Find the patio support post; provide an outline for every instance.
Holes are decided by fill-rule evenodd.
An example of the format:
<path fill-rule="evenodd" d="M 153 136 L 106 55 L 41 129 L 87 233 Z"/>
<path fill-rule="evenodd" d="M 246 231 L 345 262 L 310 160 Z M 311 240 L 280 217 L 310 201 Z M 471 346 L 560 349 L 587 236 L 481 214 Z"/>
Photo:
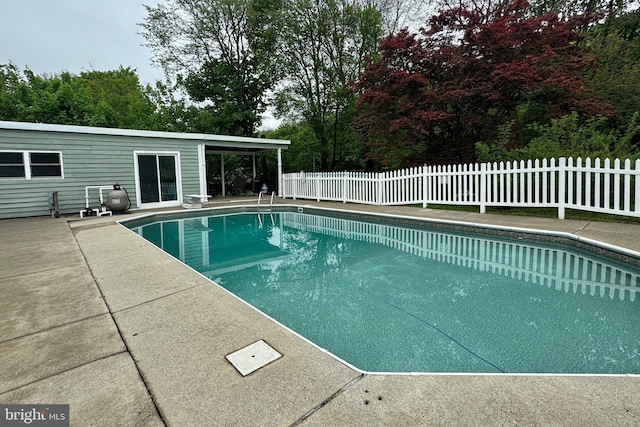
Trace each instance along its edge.
<path fill-rule="evenodd" d="M 222 193 L 222 197 L 225 197 L 226 193 L 225 188 L 225 178 L 224 159 L 224 154 L 220 154 L 221 156 L 221 181 L 222 187 L 221 191 Z"/>
<path fill-rule="evenodd" d="M 198 144 L 198 154 L 199 176 L 199 181 L 200 193 L 198 194 L 204 195 L 208 195 L 207 181 L 206 156 L 206 148 L 204 144 Z"/>
<path fill-rule="evenodd" d="M 277 171 L 278 193 L 278 197 L 282 197 L 283 180 L 282 179 L 282 149 L 278 148 L 277 151 L 278 170 Z"/>
<path fill-rule="evenodd" d="M 252 173 L 253 171 L 252 180 L 252 184 L 251 182 L 252 188 L 252 193 L 255 189 L 256 182 L 258 179 L 256 168 L 256 155 L 254 152 L 252 155 Z"/>

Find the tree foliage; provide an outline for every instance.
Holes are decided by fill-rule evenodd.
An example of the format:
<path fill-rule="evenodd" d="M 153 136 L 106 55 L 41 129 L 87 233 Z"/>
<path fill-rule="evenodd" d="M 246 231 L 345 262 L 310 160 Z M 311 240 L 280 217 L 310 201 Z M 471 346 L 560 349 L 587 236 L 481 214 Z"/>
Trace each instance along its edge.
<path fill-rule="evenodd" d="M 413 28 L 417 29 L 424 24 L 428 18 L 434 11 L 431 4 L 420 0 L 361 0 L 361 4 L 365 7 L 374 9 L 380 12 L 382 23 L 383 35 L 393 34 L 404 28 Z"/>
<path fill-rule="evenodd" d="M 599 102 L 585 85 L 583 73 L 595 64 L 595 58 L 588 55 L 581 43 L 582 37 L 576 30 L 590 20 L 589 14 L 563 19 L 559 15 L 527 16 L 527 2 L 516 0 L 507 6 L 494 9 L 487 16 L 480 11 L 461 8 L 445 11 L 432 18 L 420 36 L 404 31 L 384 39 L 380 45 L 381 56 L 368 66 L 357 85 L 361 95 L 357 105 L 359 115 L 353 125 L 366 143 L 371 158 L 389 166 L 401 166 L 430 163 L 465 162 L 475 160 L 475 145 L 477 141 L 490 142 L 498 136 L 501 126 L 513 121 L 510 138 L 512 144 L 523 145 L 522 130 L 529 121 L 543 121 L 575 111 L 589 115 L 598 114 L 611 115 L 614 111 L 609 105 Z"/>
<path fill-rule="evenodd" d="M 282 156 L 283 162 L 289 171 L 316 171 L 320 169 L 320 145 L 310 125 L 305 122 L 284 122 L 276 129 L 268 133 L 268 138 L 290 140 L 291 142 L 289 149 L 283 151 Z"/>
<path fill-rule="evenodd" d="M 283 67 L 287 76 L 283 81 L 277 95 L 277 115 L 303 120 L 310 126 L 319 145 L 321 170 L 331 170 L 344 166 L 349 153 L 354 151 L 355 139 L 349 126 L 353 113 L 354 97 L 347 85 L 363 70 L 365 56 L 374 52 L 381 33 L 381 14 L 373 7 L 365 7 L 351 0 L 290 0 L 283 11 L 283 29 L 279 55 L 284 60 Z"/>
<path fill-rule="evenodd" d="M 212 112 L 208 109 L 195 105 L 187 99 L 183 92 L 182 86 L 167 79 L 165 82 L 157 81 L 153 87 L 147 86 L 146 93 L 156 109 L 150 118 L 152 130 L 178 132 L 217 133 L 216 121 L 211 116 Z"/>
<path fill-rule="evenodd" d="M 601 12 L 606 11 L 613 16 L 617 16 L 625 13 L 636 3 L 632 0 L 530 0 L 525 11 L 526 16 L 542 16 L 550 13 L 559 15 L 564 18 L 576 15 Z M 450 11 L 460 8 L 472 9 L 481 11 L 485 17 L 489 18 L 491 11 L 497 8 L 506 6 L 509 2 L 505 0 L 436 0 L 436 5 L 439 10 Z"/>
<path fill-rule="evenodd" d="M 550 124 L 543 125 L 535 123 L 528 126 L 535 135 L 525 147 L 514 149 L 509 148 L 508 130 L 509 124 L 505 125 L 505 131 L 495 144 L 490 145 L 479 143 L 477 148 L 479 153 L 478 160 L 482 162 L 492 162 L 549 158 L 570 157 L 608 158 L 635 159 L 640 155 L 638 144 L 640 140 L 640 115 L 636 113 L 629 122 L 626 128 L 618 130 L 611 127 L 608 119 L 602 116 L 597 116 L 582 118 L 575 112 L 552 120 Z"/>
<path fill-rule="evenodd" d="M 194 101 L 203 103 L 210 112 L 212 127 L 223 133 L 249 136 L 253 135 L 265 109 L 268 93 L 277 81 L 279 75 L 273 51 L 279 31 L 280 0 L 170 0 L 155 7 L 146 6 L 148 15 L 141 25 L 147 44 L 154 52 L 154 61 L 165 69 L 166 74 L 179 76 L 176 81 L 184 84 L 184 88 Z"/>
<path fill-rule="evenodd" d="M 589 45 L 597 55 L 599 65 L 597 69 L 589 75 L 589 84 L 599 96 L 616 108 L 615 126 L 625 127 L 637 111 L 640 111 L 640 9 L 617 17 L 611 17 L 601 24 L 591 29 L 586 37 Z"/>
<path fill-rule="evenodd" d="M 128 128 L 133 129 L 147 129 L 151 127 L 150 117 L 154 111 L 154 107 L 141 86 L 135 71 L 129 68 L 122 68 L 112 71 L 91 71 L 83 72 L 78 76 L 65 72 L 52 75 L 37 75 L 27 68 L 21 72 L 14 64 L 0 65 L 0 119 L 4 120 L 76 125 Z"/>

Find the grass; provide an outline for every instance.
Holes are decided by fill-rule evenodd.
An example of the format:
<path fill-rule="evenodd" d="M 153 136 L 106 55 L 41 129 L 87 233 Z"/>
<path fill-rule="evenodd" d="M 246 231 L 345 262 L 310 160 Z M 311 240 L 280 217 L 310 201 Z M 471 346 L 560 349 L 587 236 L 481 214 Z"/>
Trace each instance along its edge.
<path fill-rule="evenodd" d="M 632 224 L 640 224 L 640 218 L 582 211 L 567 209 L 565 212 L 565 219 L 605 222 L 625 223 Z M 557 208 L 519 208 L 497 207 L 487 207 L 487 213 L 506 215 L 551 218 L 557 218 Z M 445 205 L 429 204 L 427 208 L 467 212 L 479 212 L 479 208 L 475 206 Z M 422 205 L 414 205 L 420 207 Z"/>

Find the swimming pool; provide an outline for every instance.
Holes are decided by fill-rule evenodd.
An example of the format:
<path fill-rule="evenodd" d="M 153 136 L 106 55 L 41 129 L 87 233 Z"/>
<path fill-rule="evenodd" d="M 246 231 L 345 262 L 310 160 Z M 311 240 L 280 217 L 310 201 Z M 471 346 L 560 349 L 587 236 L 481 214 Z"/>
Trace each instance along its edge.
<path fill-rule="evenodd" d="M 640 373 L 640 328 L 637 293 L 639 270 L 635 267 L 573 247 L 538 240 L 446 230 L 419 225 L 413 220 L 401 225 L 382 220 L 309 214 L 305 212 L 242 213 L 156 220 L 150 223 L 131 223 L 131 229 L 276 320 L 355 367 L 371 372 L 624 373 Z"/>

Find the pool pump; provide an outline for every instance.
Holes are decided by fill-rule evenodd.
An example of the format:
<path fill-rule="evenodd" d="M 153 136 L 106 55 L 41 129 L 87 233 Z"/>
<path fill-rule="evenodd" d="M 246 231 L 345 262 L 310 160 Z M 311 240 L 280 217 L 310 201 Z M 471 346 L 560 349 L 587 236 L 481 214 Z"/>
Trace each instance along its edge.
<path fill-rule="evenodd" d="M 85 186 L 85 194 L 86 208 L 80 211 L 80 217 L 90 216 L 94 215 L 99 217 L 105 215 L 111 216 L 113 212 L 120 213 L 126 212 L 131 206 L 129 197 L 127 191 L 116 183 L 114 186 Z M 98 189 L 100 208 L 91 208 L 89 200 L 89 189 Z M 103 197 L 103 191 L 107 190 L 112 190 L 107 194 L 106 201 Z"/>

